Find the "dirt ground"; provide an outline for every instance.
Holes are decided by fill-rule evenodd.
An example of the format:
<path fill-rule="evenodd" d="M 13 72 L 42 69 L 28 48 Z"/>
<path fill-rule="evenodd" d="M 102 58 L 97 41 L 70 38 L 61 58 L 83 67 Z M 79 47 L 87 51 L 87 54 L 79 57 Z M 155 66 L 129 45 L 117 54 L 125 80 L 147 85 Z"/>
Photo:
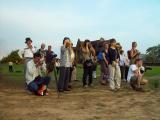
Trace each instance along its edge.
<path fill-rule="evenodd" d="M 113 92 L 109 90 L 106 86 L 96 86 L 92 88 L 84 89 L 80 87 L 74 88 L 71 92 L 67 92 L 60 94 L 60 98 L 58 100 L 55 90 L 51 89 L 49 96 L 35 96 L 28 93 L 22 88 L 8 88 L 0 85 L 0 120 L 160 120 L 160 92 L 150 91 L 142 93 L 138 93 L 133 91 L 128 88 L 125 88 L 118 92 Z"/>
<path fill-rule="evenodd" d="M 53 87 L 55 83 L 51 83 L 50 94 L 49 96 L 36 96 L 29 93 L 23 88 L 22 81 L 18 83 L 18 80 L 14 83 L 15 78 L 5 75 L 5 77 L 0 74 L 0 120 L 160 120 L 160 90 L 154 91 L 148 90 L 145 92 L 136 92 L 132 90 L 129 86 L 123 83 L 121 91 L 115 92 L 110 91 L 108 86 L 102 86 L 97 83 L 96 82 L 92 88 L 82 89 L 80 81 L 73 81 L 73 87 L 72 91 L 63 93 L 60 94 L 60 98 L 58 99 L 55 89 Z"/>

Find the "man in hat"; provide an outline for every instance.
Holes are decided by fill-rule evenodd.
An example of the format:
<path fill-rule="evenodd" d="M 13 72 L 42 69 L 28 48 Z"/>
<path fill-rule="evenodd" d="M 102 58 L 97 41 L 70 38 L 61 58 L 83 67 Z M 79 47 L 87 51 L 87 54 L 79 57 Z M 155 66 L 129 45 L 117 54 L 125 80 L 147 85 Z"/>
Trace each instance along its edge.
<path fill-rule="evenodd" d="M 18 56 L 19 54 L 20 58 L 24 59 L 24 77 L 26 74 L 26 66 L 29 61 L 33 59 L 33 55 L 36 51 L 35 47 L 33 47 L 32 42 L 33 41 L 29 38 L 24 39 L 26 40 L 25 43 L 27 45 L 25 49 L 24 47 L 24 50 L 19 50 L 18 52 Z"/>

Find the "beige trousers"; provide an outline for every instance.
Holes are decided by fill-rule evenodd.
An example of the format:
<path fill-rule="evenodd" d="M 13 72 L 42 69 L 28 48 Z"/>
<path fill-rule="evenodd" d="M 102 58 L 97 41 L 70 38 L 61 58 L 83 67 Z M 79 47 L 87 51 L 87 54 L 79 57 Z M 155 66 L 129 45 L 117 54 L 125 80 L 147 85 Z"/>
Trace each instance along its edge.
<path fill-rule="evenodd" d="M 72 72 L 71 79 L 71 81 L 77 80 L 76 73 L 77 75 L 77 71 L 75 66 Z"/>
<path fill-rule="evenodd" d="M 116 66 L 109 65 L 109 79 L 110 87 L 112 90 L 117 89 L 119 89 L 121 85 L 121 77 L 120 66 L 118 65 L 114 65 Z"/>

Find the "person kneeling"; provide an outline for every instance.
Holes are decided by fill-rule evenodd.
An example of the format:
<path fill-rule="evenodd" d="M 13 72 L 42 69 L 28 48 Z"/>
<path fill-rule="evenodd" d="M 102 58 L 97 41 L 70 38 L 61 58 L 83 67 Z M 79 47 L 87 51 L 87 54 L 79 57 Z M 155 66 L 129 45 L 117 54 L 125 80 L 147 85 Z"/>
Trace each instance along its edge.
<path fill-rule="evenodd" d="M 34 60 L 29 61 L 27 64 L 26 74 L 25 78 L 26 76 L 26 81 L 28 90 L 37 95 L 43 96 L 44 95 L 48 95 L 48 93 L 47 88 L 49 83 L 51 79 L 51 77 L 47 76 L 47 73 L 45 64 L 40 61 L 41 59 L 41 55 L 39 53 L 35 53 L 33 59 Z M 42 74 L 42 70 L 45 75 L 44 77 Z"/>
<path fill-rule="evenodd" d="M 131 83 L 130 84 L 133 89 L 134 90 L 139 91 L 143 91 L 142 86 L 140 85 L 144 85 L 148 83 L 148 80 L 143 79 L 144 71 L 145 71 L 143 65 L 143 61 L 140 59 L 136 59 L 136 60 L 135 64 L 131 65 L 129 69 L 128 76 L 127 80 L 129 80 L 127 81 Z"/>

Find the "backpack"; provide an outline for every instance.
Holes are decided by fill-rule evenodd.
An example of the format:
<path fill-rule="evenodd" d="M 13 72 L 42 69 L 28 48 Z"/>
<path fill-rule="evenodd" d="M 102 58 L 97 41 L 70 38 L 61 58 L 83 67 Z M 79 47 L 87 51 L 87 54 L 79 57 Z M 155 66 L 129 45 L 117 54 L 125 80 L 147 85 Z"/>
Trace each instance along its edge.
<path fill-rule="evenodd" d="M 102 61 L 103 59 L 103 52 L 101 51 L 99 52 L 97 57 L 98 61 Z"/>

